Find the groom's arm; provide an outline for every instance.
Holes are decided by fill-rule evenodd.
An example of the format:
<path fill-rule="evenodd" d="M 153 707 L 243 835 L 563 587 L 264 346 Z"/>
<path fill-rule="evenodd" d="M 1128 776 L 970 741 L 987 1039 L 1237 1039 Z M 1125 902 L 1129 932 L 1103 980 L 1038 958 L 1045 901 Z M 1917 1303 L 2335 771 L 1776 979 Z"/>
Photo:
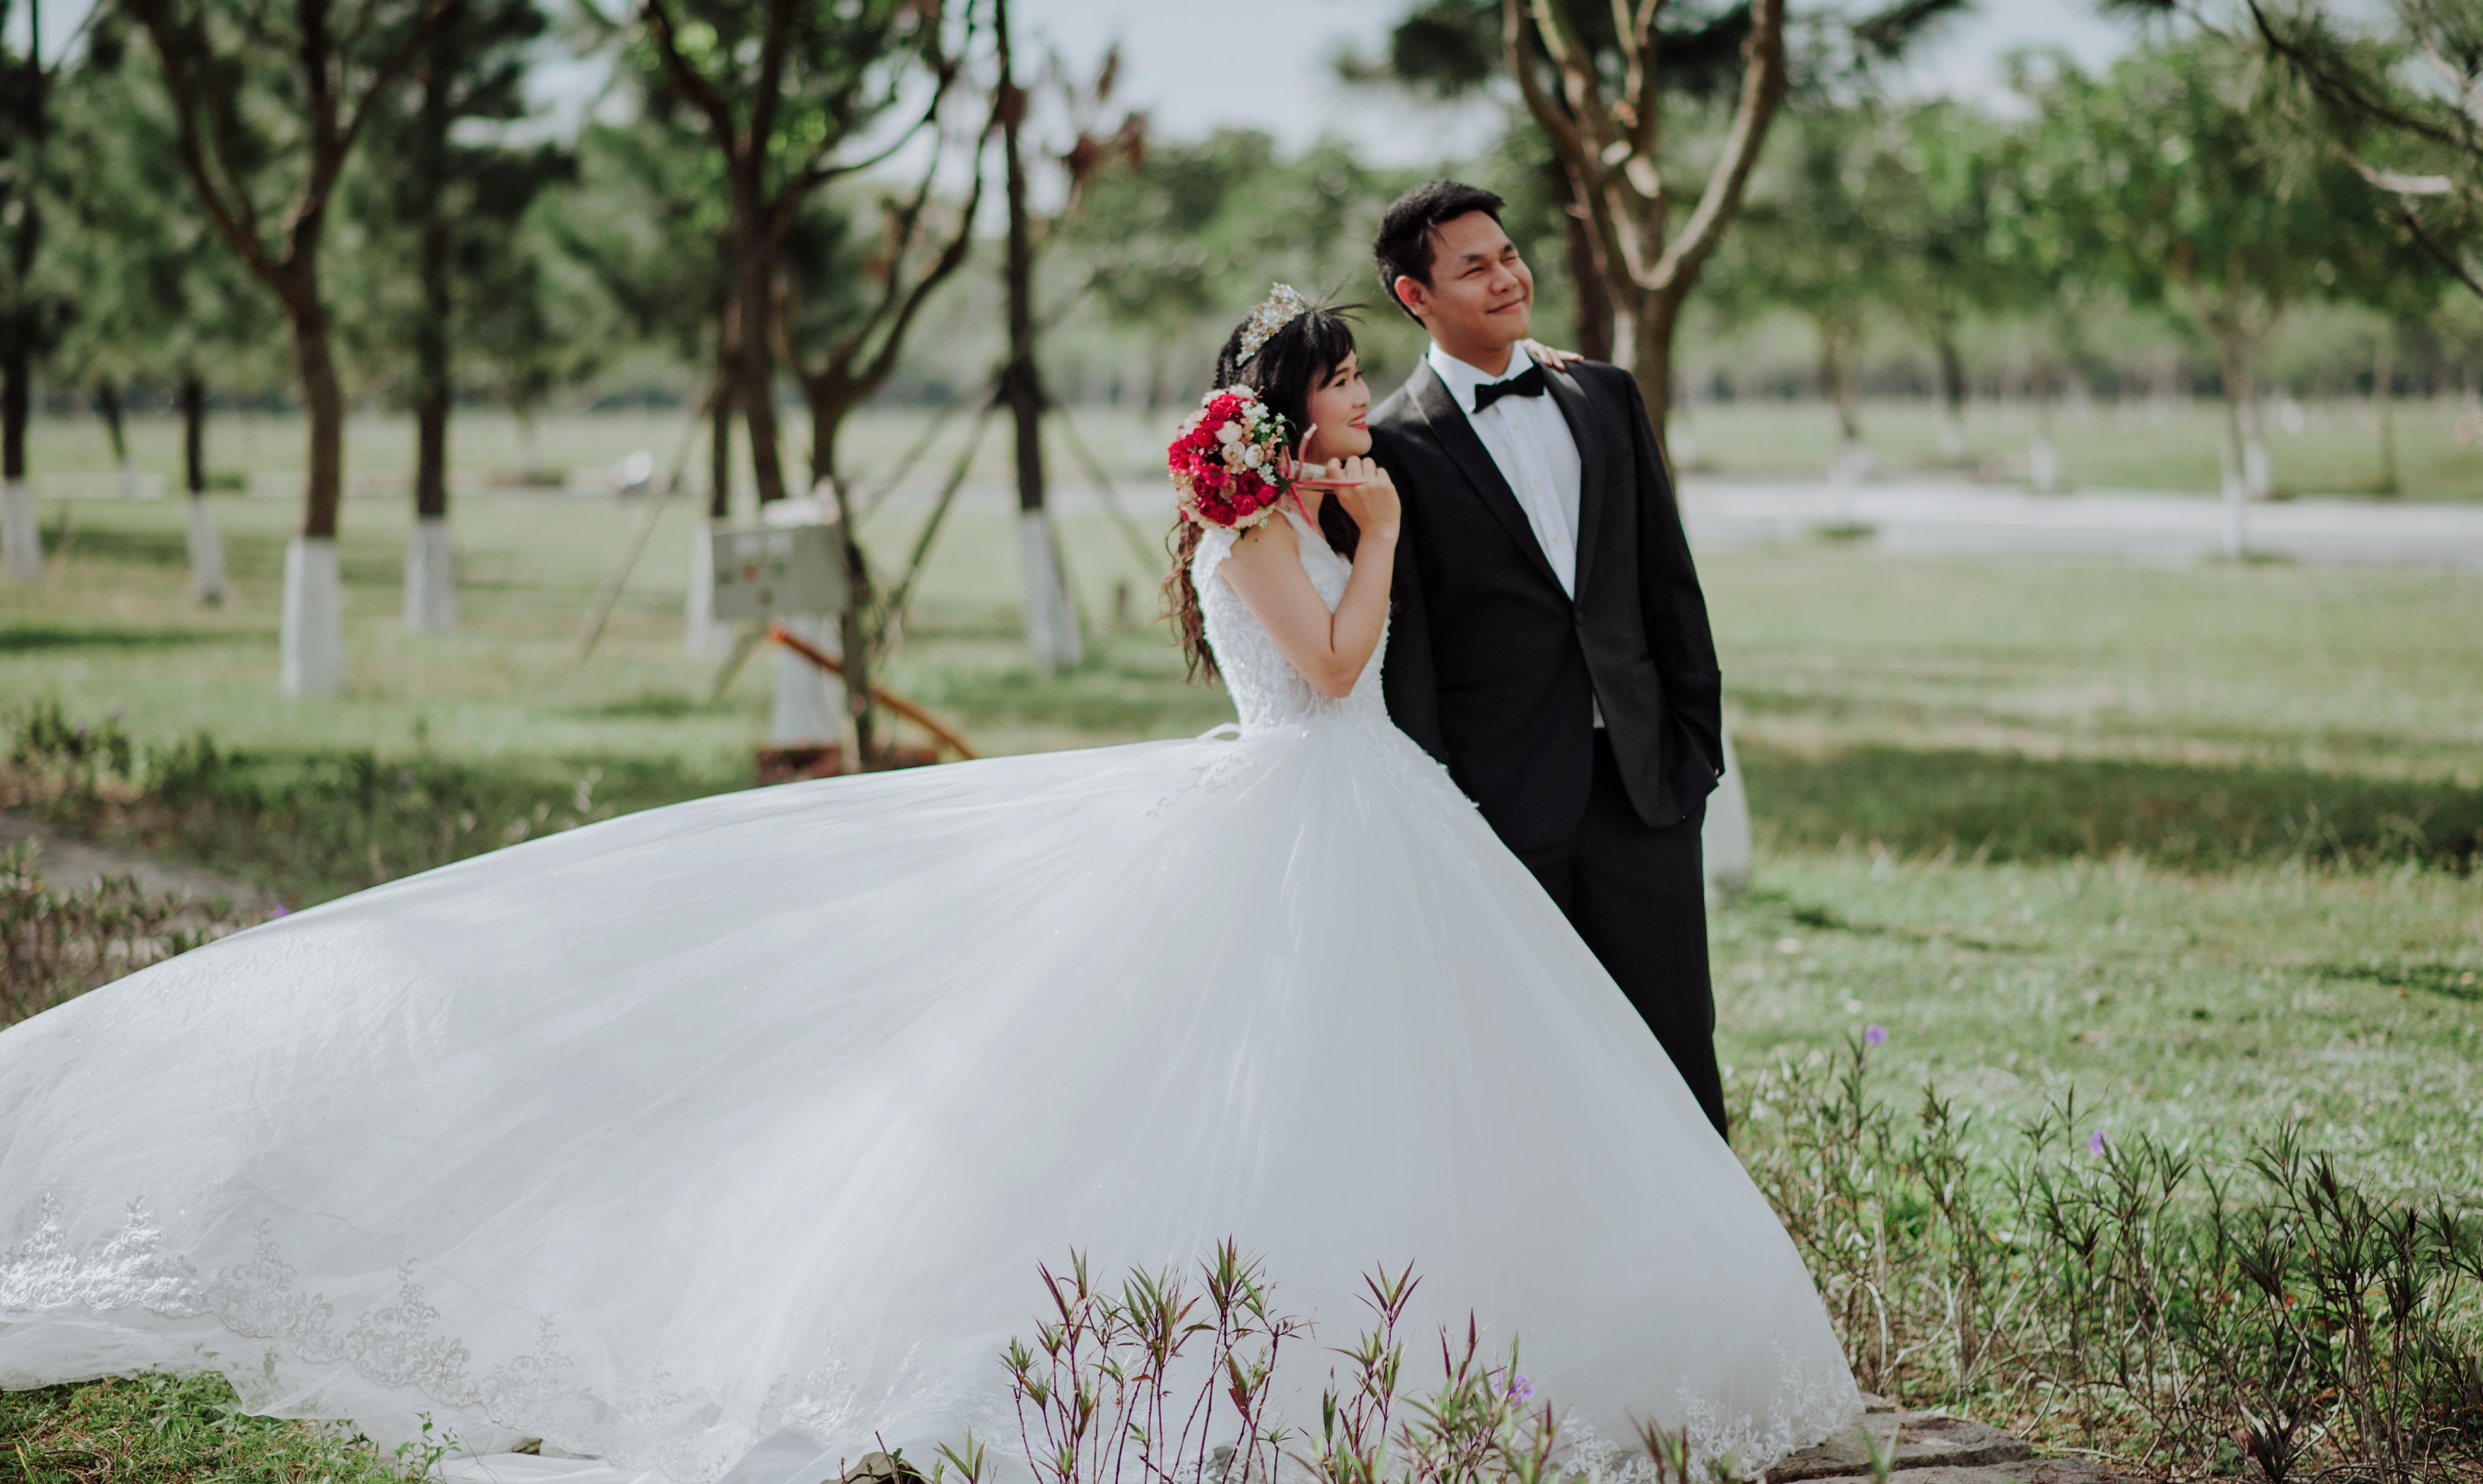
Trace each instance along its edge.
<path fill-rule="evenodd" d="M 1401 488 L 1403 509 L 1401 537 L 1396 549 L 1392 581 L 1390 623 L 1381 676 L 1383 700 L 1392 722 L 1444 766 L 1448 761 L 1440 723 L 1431 630 L 1417 552 L 1420 540 L 1418 497 L 1404 460 L 1384 437 L 1375 437 L 1374 457 L 1388 470 Z"/>
<path fill-rule="evenodd" d="M 1624 372 L 1617 378 L 1624 389 L 1638 492 L 1642 617 L 1652 657 L 1663 679 L 1669 706 L 1703 753 L 1717 779 L 1722 774 L 1721 675 L 1702 592 L 1694 566 L 1678 504 L 1636 379 Z"/>

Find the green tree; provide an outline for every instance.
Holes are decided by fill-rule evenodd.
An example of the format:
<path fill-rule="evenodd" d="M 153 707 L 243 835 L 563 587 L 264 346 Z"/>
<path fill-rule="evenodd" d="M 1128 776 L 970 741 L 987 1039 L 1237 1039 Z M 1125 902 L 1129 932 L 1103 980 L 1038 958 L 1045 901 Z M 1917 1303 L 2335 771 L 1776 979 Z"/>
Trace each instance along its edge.
<path fill-rule="evenodd" d="M 1940 443 L 1943 459 L 1957 464 L 1966 458 L 1964 420 L 1969 386 L 1959 338 L 1964 326 L 1998 309 L 2007 287 L 1992 251 L 1992 204 L 2002 136 L 2000 127 L 1970 105 L 1946 98 L 1912 103 L 1897 112 L 1871 176 L 1879 212 L 1888 227 L 1890 305 L 1933 351 L 1937 368 L 1941 405 Z"/>
<path fill-rule="evenodd" d="M 47 225 L 57 184 L 51 140 L 55 127 L 54 95 L 65 63 L 65 53 L 44 57 L 40 0 L 26 0 L 23 49 L 0 40 L 0 547 L 5 547 L 5 571 L 15 580 L 36 580 L 42 572 L 40 540 L 27 479 L 25 441 L 34 376 L 41 360 L 60 345 L 73 306 L 48 272 L 44 257 Z M 13 31 L 14 0 L 0 0 L 0 38 Z"/>
<path fill-rule="evenodd" d="M 2290 306 L 2336 291 L 2351 264 L 2352 239 L 2374 219 L 2372 189 L 2333 154 L 2286 137 L 2282 113 L 2268 104 L 2264 70 L 2213 39 L 2195 38 L 2141 50 L 2096 78 L 2064 62 L 2028 90 L 2041 127 L 2031 131 L 2034 170 L 2079 206 L 2072 220 L 2052 204 L 2053 239 L 2074 252 L 2083 235 L 2133 303 L 2160 305 L 2213 351 L 2222 374 L 2226 418 L 2227 544 L 2237 555 L 2246 543 L 2244 501 L 2270 493 L 2272 481 L 2258 427 L 2258 363 L 2268 336 Z"/>
<path fill-rule="evenodd" d="M 1839 423 L 1840 448 L 1835 466 L 1838 482 L 1857 482 L 1866 466 L 1854 361 L 1871 316 L 1893 300 L 1902 249 L 1895 221 L 1912 203 L 1887 196 L 1885 136 L 1890 126 L 1883 110 L 1870 100 L 1843 103 L 1822 98 L 1803 101 L 1785 110 L 1742 212 L 1743 229 L 1718 262 L 1717 298 L 1746 313 L 1770 308 L 1789 309 L 1809 323 L 1817 337 L 1820 380 Z"/>
<path fill-rule="evenodd" d="M 89 375 L 107 384 L 148 383 L 172 387 L 183 421 L 181 485 L 187 497 L 188 550 L 195 596 L 208 604 L 222 603 L 227 593 L 220 540 L 207 500 L 206 423 L 211 377 L 227 391 L 255 391 L 282 384 L 282 356 L 273 310 L 233 254 L 224 249 L 190 187 L 177 157 L 176 129 L 159 76 L 127 51 L 124 21 L 109 13 L 93 23 L 85 63 L 61 99 L 64 147 L 82 164 L 75 189 L 67 194 L 72 226 L 63 253 L 67 274 L 81 288 L 69 354 Z"/>
<path fill-rule="evenodd" d="M 2104 0 L 2104 9 L 2140 16 L 2178 15 L 2204 24 L 2210 35 L 2264 54 L 2305 90 L 2315 107 L 2288 111 L 2320 131 L 2331 148 L 2384 198 L 2384 218 L 2455 282 L 2483 297 L 2483 123 L 2471 101 L 2483 93 L 2483 12 L 2469 0 L 2385 0 L 2369 5 L 2306 0 Z"/>
<path fill-rule="evenodd" d="M 652 113 L 697 121 L 717 158 L 729 218 L 735 397 L 747 425 L 759 497 L 763 504 L 786 494 L 774 401 L 783 243 L 815 190 L 883 160 L 917 131 L 933 126 L 959 63 L 940 7 L 916 0 L 856 0 L 829 7 L 795 0 L 640 0 L 633 51 Z M 900 110 L 926 76 L 934 82 L 929 102 L 890 144 L 866 149 L 866 141 Z"/>
<path fill-rule="evenodd" d="M 451 630 L 458 623 L 454 544 L 447 519 L 450 418 L 457 391 L 458 341 L 470 338 L 482 317 L 525 317 L 528 307 L 510 301 L 541 286 L 518 267 L 521 228 L 537 195 L 572 169 L 568 151 L 553 145 L 507 146 L 494 137 L 495 127 L 526 117 L 527 49 L 547 31 L 547 18 L 534 0 L 436 0 L 425 36 L 399 89 L 387 96 L 371 124 L 374 151 L 347 197 L 375 270 L 361 327 L 382 363 L 404 362 L 415 414 L 414 519 L 405 562 L 403 618 L 409 630 Z"/>
<path fill-rule="evenodd" d="M 579 135 L 576 178 L 547 199 L 539 223 L 556 261 L 575 269 L 610 307 L 624 337 L 708 372 L 708 516 L 717 521 L 729 515 L 736 359 L 731 334 L 734 277 L 731 256 L 732 215 L 718 154 L 678 118 L 654 110 L 624 123 L 591 122 Z"/>
<path fill-rule="evenodd" d="M 865 239 L 841 202 L 819 202 L 796 218 L 785 247 L 786 284 L 773 332 L 782 337 L 787 361 L 802 387 L 811 421 L 812 486 L 832 490 L 838 506 L 848 599 L 838 623 L 846 668 L 846 694 L 857 753 L 866 767 L 878 754 L 868 681 L 883 637 L 868 561 L 859 540 L 859 520 L 840 456 L 840 437 L 847 418 L 890 379 L 922 305 L 965 262 L 983 192 L 982 141 L 990 131 L 989 121 L 972 138 L 967 160 L 973 182 L 963 202 L 943 214 L 933 197 L 946 161 L 946 149 L 934 147 L 910 190 L 882 192 L 874 203 L 881 228 L 875 243 Z"/>
<path fill-rule="evenodd" d="M 335 541 L 342 490 L 344 404 L 322 270 L 322 253 L 338 181 L 360 137 L 424 42 L 433 0 L 285 0 L 247 7 L 226 0 L 127 0 L 128 10 L 147 34 L 163 72 L 175 124 L 175 152 L 218 234 L 277 299 L 287 324 L 308 430 L 304 524 L 288 548 L 281 623 L 281 685 L 288 695 L 325 695 L 339 690 L 345 677 L 340 577 Z"/>

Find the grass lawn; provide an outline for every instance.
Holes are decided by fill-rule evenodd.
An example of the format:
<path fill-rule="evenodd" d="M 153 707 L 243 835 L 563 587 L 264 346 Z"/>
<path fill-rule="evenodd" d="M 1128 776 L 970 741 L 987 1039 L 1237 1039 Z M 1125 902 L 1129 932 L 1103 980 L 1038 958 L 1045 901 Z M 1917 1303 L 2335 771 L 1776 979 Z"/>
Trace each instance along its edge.
<path fill-rule="evenodd" d="M 1714 915 L 1721 1043 L 1738 1088 L 1779 1062 L 1823 1069 L 1867 1025 L 1885 1027 L 1870 1086 L 1909 1117 L 1922 1083 L 1936 1080 L 1995 1160 L 2016 1126 L 2075 1090 L 2081 1124 L 2124 1146 L 2149 1133 L 2227 1168 L 2254 1140 L 2290 1122 L 2374 1195 L 2483 1201 L 2483 582 L 2450 575 L 2254 565 L 2173 570 L 2030 561 L 1929 563 L 1824 544 L 1720 553 L 1703 563 L 1761 848 L 1755 888 Z M 275 695 L 277 583 L 291 502 L 217 497 L 237 594 L 226 610 L 201 614 L 187 596 L 178 502 L 44 502 L 54 564 L 40 586 L 0 586 L 0 710 L 22 717 L 47 702 L 108 735 L 111 716 L 150 752 L 203 730 L 227 761 L 217 802 L 195 827 L 147 839 L 307 902 L 543 827 L 747 784 L 768 701 L 764 660 L 710 702 L 715 664 L 682 653 L 681 604 L 693 513 L 671 509 L 592 660 L 574 658 L 577 621 L 642 509 L 600 499 L 495 494 L 459 502 L 465 631 L 414 638 L 396 623 L 404 502 L 356 498 L 344 515 L 351 693 L 338 701 L 286 702 Z M 960 508 L 931 565 L 889 680 L 997 753 L 1194 733 L 1231 715 L 1221 692 L 1188 687 L 1151 612 L 1154 577 L 1100 515 L 1068 517 L 1071 557 L 1094 637 L 1088 666 L 1064 677 L 1032 673 L 1018 647 L 1012 513 L 994 501 Z M 327 1431 L 240 1417 L 216 1380 L 146 1378 L 0 1395 L 0 1440 L 36 1484 L 382 1477 L 388 1466 Z M 866 533 L 884 561 L 909 547 L 922 512 L 891 505 Z M 2100 1431 L 2034 1427 L 2053 1444 L 2117 1447 L 2119 1420 Z M 132 827 L 108 810 L 82 821 L 104 835 Z M 1121 585 L 1136 623 L 1113 623 Z"/>
<path fill-rule="evenodd" d="M 2217 490 L 2224 418 L 2218 403 L 2061 405 L 2053 418 L 2060 476 L 2067 489 Z M 1825 478 L 1837 457 L 1837 420 L 1826 403 L 1752 400 L 1725 403 L 1699 400 L 1675 422 L 1699 471 L 1721 477 Z M 1859 413 L 1866 446 L 1882 475 L 1925 471 L 2023 485 L 2036 419 L 2024 403 L 1970 403 L 1964 467 L 1950 467 L 1939 452 L 1938 420 L 1930 401 L 1868 402 Z M 2304 495 L 2375 494 L 2382 470 L 2377 422 L 2366 401 L 2307 403 L 2295 418 L 2271 414 L 2265 437 L 2279 490 Z M 2483 408 L 2452 399 L 2402 401 L 2396 411 L 2400 495 L 2420 500 L 2483 500 Z M 536 429 L 536 451 L 544 466 L 589 481 L 635 449 L 668 469 L 690 428 L 683 410 L 636 409 L 545 416 Z M 863 489 L 874 489 L 935 420 L 940 422 L 932 448 L 912 474 L 917 485 L 944 474 L 962 448 L 972 417 L 893 407 L 858 419 L 844 435 L 849 473 Z M 213 471 L 245 471 L 271 490 L 297 489 L 305 445 L 300 420 L 290 413 L 219 412 L 210 419 L 207 455 Z M 1082 442 L 1117 476 L 1158 478 L 1164 438 L 1185 409 L 1167 406 L 1150 414 L 1135 407 L 1072 409 Z M 38 488 L 56 475 L 96 493 L 112 488 L 110 448 L 92 417 L 40 417 L 28 438 Z M 351 418 L 347 435 L 349 489 L 371 493 L 402 491 L 413 462 L 413 423 L 405 415 L 365 411 Z M 517 426 L 503 411 L 461 409 L 455 429 L 456 480 L 472 486 L 510 476 L 527 462 Z M 172 484 L 180 470 L 178 422 L 157 413 L 129 418 L 131 452 L 141 469 Z M 973 476 L 996 482 L 1012 478 L 1006 436 L 997 422 L 985 430 Z M 807 423 L 789 408 L 786 419 L 788 474 L 807 467 Z M 1084 466 L 1055 437 L 1048 442 L 1055 480 L 1081 487 Z M 692 477 L 704 479 L 703 443 L 690 450 Z"/>
<path fill-rule="evenodd" d="M 2105 1122 L 2181 1133 L 2211 1147 L 2297 1118 L 2384 1187 L 2483 1196 L 2483 894 L 2472 870 L 2483 829 L 2483 582 L 2431 573 L 2257 567 L 2163 570 L 2040 562 L 1918 563 L 1827 546 L 1718 554 L 1705 565 L 1763 851 L 1758 889 L 1717 918 L 1722 1037 L 1738 1066 L 1831 1047 L 1866 1022 L 1887 1025 L 1883 1088 L 1935 1074 L 1997 1129 L 2073 1082 Z M 356 499 L 345 516 L 353 694 L 345 701 L 287 702 L 274 696 L 276 576 L 292 512 L 280 501 L 219 498 L 238 600 L 203 615 L 186 597 L 175 503 L 77 501 L 44 584 L 0 590 L 0 690 L 165 742 L 202 729 L 226 747 L 288 758 L 370 751 L 565 794 L 582 779 L 622 809 L 747 783 L 768 700 L 763 661 L 710 703 L 713 664 L 681 653 L 680 607 L 690 511 L 668 513 L 597 654 L 577 664 L 573 636 L 597 580 L 631 531 L 637 509 L 596 499 L 499 495 L 462 503 L 467 630 L 448 638 L 405 636 L 395 623 L 400 504 Z M 1143 619 L 1153 579 L 1100 516 L 1070 518 L 1073 559 L 1099 639 L 1087 669 L 1055 680 L 1031 672 L 1018 649 L 1010 515 L 987 504 L 960 509 L 933 562 L 891 683 L 950 717 L 985 751 L 1021 751 L 1193 733 L 1230 715 L 1220 692 L 1186 687 L 1159 628 L 1110 629 L 1111 586 L 1128 582 Z M 354 884 L 293 867 L 273 844 L 226 835 L 190 847 L 306 901 Z M 869 532 L 883 553 L 911 543 L 921 512 L 892 505 Z"/>

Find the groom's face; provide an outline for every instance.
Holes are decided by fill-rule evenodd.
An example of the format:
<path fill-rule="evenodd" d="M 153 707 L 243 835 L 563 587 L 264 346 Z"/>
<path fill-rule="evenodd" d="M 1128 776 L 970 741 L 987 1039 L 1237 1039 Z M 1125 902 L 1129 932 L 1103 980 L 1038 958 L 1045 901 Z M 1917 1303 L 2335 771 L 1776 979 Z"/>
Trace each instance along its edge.
<path fill-rule="evenodd" d="M 1499 223 L 1485 212 L 1474 211 L 1442 224 L 1434 233 L 1432 265 L 1428 283 L 1401 278 L 1398 290 L 1446 351 L 1467 347 L 1502 349 L 1515 344 L 1529 333 L 1534 284 L 1530 270 Z"/>

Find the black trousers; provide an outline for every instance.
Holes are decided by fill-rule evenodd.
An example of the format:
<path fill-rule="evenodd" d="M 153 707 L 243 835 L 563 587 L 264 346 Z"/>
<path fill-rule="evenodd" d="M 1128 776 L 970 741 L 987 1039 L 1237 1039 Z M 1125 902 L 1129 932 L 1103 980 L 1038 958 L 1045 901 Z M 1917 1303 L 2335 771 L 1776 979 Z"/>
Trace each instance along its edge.
<path fill-rule="evenodd" d="M 1714 1040 L 1715 1013 L 1707 941 L 1700 832 L 1704 808 L 1669 827 L 1649 827 L 1639 818 L 1627 796 L 1607 738 L 1600 729 L 1595 736 L 1594 775 L 1587 812 L 1572 839 L 1518 853 L 1654 1033 L 1720 1134 L 1726 1131 L 1726 1116 Z"/>

